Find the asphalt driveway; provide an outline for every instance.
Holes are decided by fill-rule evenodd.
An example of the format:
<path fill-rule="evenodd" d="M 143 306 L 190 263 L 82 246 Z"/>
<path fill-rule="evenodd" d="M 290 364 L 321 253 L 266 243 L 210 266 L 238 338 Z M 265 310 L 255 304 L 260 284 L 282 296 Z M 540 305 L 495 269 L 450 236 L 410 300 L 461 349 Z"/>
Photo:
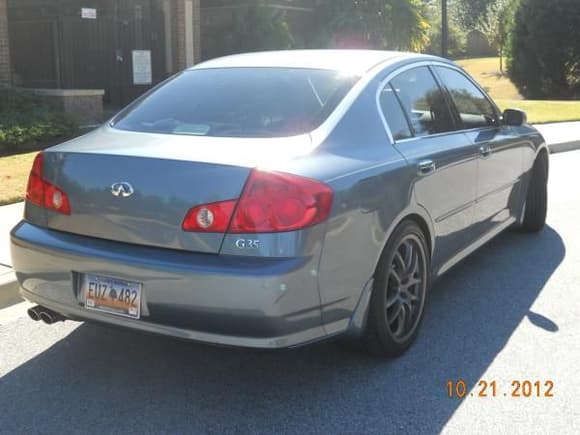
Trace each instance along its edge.
<path fill-rule="evenodd" d="M 402 358 L 392 361 L 375 360 L 333 342 L 282 352 L 225 349 L 186 343 L 88 324 L 67 323 L 49 326 L 23 318 L 24 310 L 0 315 L 0 433 L 41 432 L 101 433 L 105 432 L 300 433 L 322 432 L 353 433 L 429 433 L 441 431 L 452 433 L 580 433 L 580 235 L 577 228 L 580 221 L 580 150 L 552 156 L 548 226 L 541 235 L 503 234 L 450 272 L 434 286 L 423 331 L 414 347 Z M 448 398 L 446 383 L 462 379 L 471 388 L 481 380 L 497 381 L 497 397 L 477 398 L 478 388 L 471 390 L 464 399 Z M 511 397 L 513 381 L 553 381 L 553 397 Z"/>

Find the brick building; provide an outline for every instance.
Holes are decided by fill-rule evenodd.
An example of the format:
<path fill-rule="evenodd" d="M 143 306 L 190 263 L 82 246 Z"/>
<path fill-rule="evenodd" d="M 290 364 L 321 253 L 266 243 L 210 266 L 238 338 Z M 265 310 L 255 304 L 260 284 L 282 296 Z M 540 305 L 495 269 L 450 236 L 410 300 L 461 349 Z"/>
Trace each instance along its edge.
<path fill-rule="evenodd" d="M 5 86 L 11 83 L 10 51 L 9 46 L 8 31 L 7 8 L 6 0 L 0 0 L 0 86 Z"/>
<path fill-rule="evenodd" d="M 117 107 L 125 104 L 167 77 L 199 60 L 200 48 L 200 0 L 0 0 L 0 82 L 18 87 L 32 88 L 56 101 L 67 110 L 82 109 L 103 98 L 106 104 Z"/>
<path fill-rule="evenodd" d="M 34 89 L 68 111 L 87 111 L 93 116 L 99 112 L 98 106 L 103 104 L 115 107 L 124 105 L 169 76 L 202 60 L 203 29 L 223 24 L 248 3 L 241 0 L 0 0 L 0 85 Z M 283 10 L 298 34 L 315 0 L 273 0 L 265 2 L 265 7 L 275 11 Z"/>

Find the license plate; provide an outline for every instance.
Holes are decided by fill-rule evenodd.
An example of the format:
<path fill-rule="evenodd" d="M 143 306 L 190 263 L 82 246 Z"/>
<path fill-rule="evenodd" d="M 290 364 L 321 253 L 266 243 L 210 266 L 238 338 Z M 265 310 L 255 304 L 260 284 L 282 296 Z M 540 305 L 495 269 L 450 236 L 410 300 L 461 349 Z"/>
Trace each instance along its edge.
<path fill-rule="evenodd" d="M 142 284 L 113 278 L 89 274 L 84 274 L 82 280 L 82 289 L 84 294 L 85 308 L 91 310 L 99 311 L 137 319 L 139 319 L 141 314 L 141 302 Z"/>

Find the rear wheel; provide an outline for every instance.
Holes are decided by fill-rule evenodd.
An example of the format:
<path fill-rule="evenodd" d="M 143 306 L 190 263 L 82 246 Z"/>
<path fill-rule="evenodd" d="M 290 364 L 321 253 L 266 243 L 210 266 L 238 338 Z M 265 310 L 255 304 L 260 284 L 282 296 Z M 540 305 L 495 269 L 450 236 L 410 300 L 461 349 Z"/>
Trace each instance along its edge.
<path fill-rule="evenodd" d="M 418 225 L 411 221 L 404 221 L 395 231 L 387 245 L 375 273 L 373 293 L 371 299 L 365 339 L 370 352 L 376 355 L 388 357 L 396 357 L 402 355 L 410 346 L 416 337 L 422 321 L 427 295 L 430 264 L 426 240 L 422 231 Z"/>
<path fill-rule="evenodd" d="M 535 160 L 530 179 L 525 205 L 524 216 L 520 229 L 526 232 L 539 232 L 544 228 L 546 220 L 547 210 L 547 164 L 546 157 L 542 155 Z"/>

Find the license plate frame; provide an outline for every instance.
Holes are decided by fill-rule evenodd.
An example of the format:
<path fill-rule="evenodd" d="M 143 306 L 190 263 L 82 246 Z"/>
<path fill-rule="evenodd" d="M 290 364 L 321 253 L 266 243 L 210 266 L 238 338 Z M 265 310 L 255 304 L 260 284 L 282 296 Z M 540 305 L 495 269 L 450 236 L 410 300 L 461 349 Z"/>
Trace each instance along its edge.
<path fill-rule="evenodd" d="M 96 274 L 82 274 L 81 279 L 81 285 L 82 295 L 85 309 L 120 316 L 137 320 L 141 318 L 141 307 L 143 298 L 142 283 Z"/>

